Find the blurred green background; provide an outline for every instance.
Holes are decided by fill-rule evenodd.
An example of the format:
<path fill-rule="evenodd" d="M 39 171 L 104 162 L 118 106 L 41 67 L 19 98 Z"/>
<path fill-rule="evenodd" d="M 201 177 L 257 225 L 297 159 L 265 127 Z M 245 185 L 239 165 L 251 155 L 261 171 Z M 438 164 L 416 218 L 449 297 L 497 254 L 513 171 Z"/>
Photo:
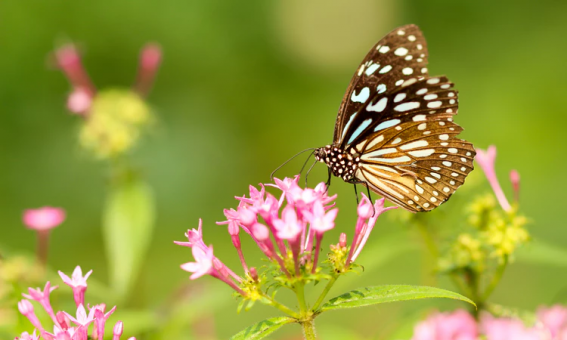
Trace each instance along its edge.
<path fill-rule="evenodd" d="M 567 249 L 567 230 L 561 212 L 565 203 L 565 137 L 566 110 L 567 2 L 552 0 L 528 1 L 429 1 L 359 0 L 355 1 L 301 0 L 271 1 L 107 1 L 21 0 L 0 2 L 0 244 L 7 254 L 34 253 L 35 235 L 21 225 L 22 210 L 47 205 L 65 207 L 69 219 L 51 235 L 50 267 L 70 273 L 76 265 L 93 270 L 95 279 L 106 282 L 107 268 L 100 225 L 109 169 L 81 151 L 76 143 L 79 119 L 66 112 L 65 103 L 70 87 L 61 72 L 48 68 L 47 56 L 59 42 L 74 41 L 82 48 L 85 65 L 97 87 L 130 86 L 135 77 L 139 50 L 147 41 L 161 44 L 165 57 L 149 100 L 160 121 L 132 156 L 153 188 L 157 202 L 157 223 L 149 253 L 131 299 L 122 308 L 164 309 L 164 300 L 189 281 L 178 265 L 191 260 L 190 250 L 173 244 L 172 240 L 183 240 L 183 233 L 203 218 L 206 243 L 214 243 L 216 255 L 237 270 L 238 260 L 225 229 L 213 222 L 223 220 L 222 209 L 238 206 L 232 196 L 246 194 L 248 185 L 268 181 L 270 172 L 297 151 L 331 143 L 336 112 L 354 70 L 369 48 L 386 33 L 398 26 L 413 22 L 422 28 L 429 44 L 431 75 L 447 74 L 460 92 L 460 111 L 455 120 L 466 129 L 462 136 L 482 148 L 494 143 L 498 148 L 497 170 L 506 192 L 512 197 L 507 172 L 514 167 L 522 176 L 521 206 L 532 222 L 529 228 L 536 243 L 545 242 Z M 418 240 L 412 229 L 384 216 L 360 259 L 367 272 L 348 277 L 331 292 L 331 297 L 349 288 L 381 283 L 431 284 L 431 267 L 425 266 Z M 565 266 L 519 259 L 507 272 L 492 301 L 506 305 L 533 310 L 538 304 L 567 303 Z M 361 337 L 375 339 L 387 338 L 415 308 L 455 308 L 463 305 L 456 302 L 425 301 L 327 313 L 317 320 L 318 330 L 325 339 Z M 210 309 L 198 304 L 205 321 L 193 321 L 196 334 L 223 340 L 250 324 L 278 313 L 262 306 L 237 316 L 229 288 L 208 277 L 188 286 L 212 291 L 216 302 Z M 479 170 L 451 201 L 429 215 L 447 227 L 461 220 L 465 203 L 488 188 Z M 325 238 L 335 243 L 340 231 L 352 232 L 355 220 L 355 200 L 350 186 L 335 178 L 330 192 L 339 193 L 337 229 Z M 290 326 L 273 335 L 273 339 L 300 338 L 300 327 Z M 292 176 L 299 170 L 301 159 L 283 168 L 278 176 Z M 326 169 L 320 164 L 310 178 L 313 184 L 326 179 Z M 398 255 L 387 249 L 413 249 Z M 452 290 L 447 281 L 434 283 Z M 253 244 L 245 242 L 245 251 L 251 251 Z M 521 251 L 530 253 L 531 245 Z"/>

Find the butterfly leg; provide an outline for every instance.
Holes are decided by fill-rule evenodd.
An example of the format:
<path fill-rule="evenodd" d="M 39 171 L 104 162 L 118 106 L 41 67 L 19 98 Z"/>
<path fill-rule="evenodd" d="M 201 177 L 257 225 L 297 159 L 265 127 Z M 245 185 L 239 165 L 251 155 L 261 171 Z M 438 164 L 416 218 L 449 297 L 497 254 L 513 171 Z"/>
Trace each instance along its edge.
<path fill-rule="evenodd" d="M 368 197 L 371 203 L 373 202 L 370 189 L 368 183 L 365 181 L 358 181 L 355 180 L 348 182 L 354 185 L 355 194 L 356 196 L 357 204 L 358 206 L 359 202 L 356 185 L 359 184 L 361 184 L 365 186 L 367 190 Z M 373 209 L 373 217 L 375 214 L 375 210 L 374 205 L 372 205 Z"/>
<path fill-rule="evenodd" d="M 331 185 L 332 171 L 329 167 L 328 170 L 328 178 L 326 182 L 326 191 L 328 192 L 330 185 Z"/>

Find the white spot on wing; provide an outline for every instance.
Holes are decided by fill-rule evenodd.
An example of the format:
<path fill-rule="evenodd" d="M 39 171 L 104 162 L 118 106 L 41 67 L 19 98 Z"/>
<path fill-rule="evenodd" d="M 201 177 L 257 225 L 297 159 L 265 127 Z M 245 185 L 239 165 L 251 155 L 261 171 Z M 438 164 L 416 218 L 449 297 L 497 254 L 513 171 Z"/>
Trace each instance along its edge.
<path fill-rule="evenodd" d="M 365 72 L 365 73 L 367 76 L 371 76 L 380 66 L 379 64 L 374 63 L 368 67 Z M 360 76 L 360 71 L 359 74 Z"/>
<path fill-rule="evenodd" d="M 409 67 L 405 67 L 407 68 L 402 69 L 402 73 L 405 75 L 411 75 L 413 73 L 413 69 Z"/>
<path fill-rule="evenodd" d="M 424 115 L 415 115 L 412 119 L 412 120 L 417 122 L 418 121 L 424 121 L 426 120 L 426 116 Z"/>
<path fill-rule="evenodd" d="M 408 154 L 415 157 L 427 157 L 431 155 L 435 152 L 434 149 L 424 149 L 426 150 L 409 151 Z"/>
<path fill-rule="evenodd" d="M 381 46 L 383 47 L 379 48 L 379 52 L 382 53 L 386 53 L 391 49 L 387 46 Z"/>
<path fill-rule="evenodd" d="M 402 150 L 408 150 L 420 147 L 424 147 L 429 145 L 427 141 L 423 140 L 419 140 L 400 146 L 401 151 Z"/>
<path fill-rule="evenodd" d="M 420 103 L 418 102 L 407 102 L 409 103 L 404 103 L 396 106 L 394 109 L 396 111 L 401 112 L 408 111 L 419 108 L 420 107 Z"/>
<path fill-rule="evenodd" d="M 368 87 L 364 87 L 357 96 L 354 90 L 351 97 L 351 101 L 356 102 L 365 103 L 369 97 L 370 95 L 370 90 Z"/>
<path fill-rule="evenodd" d="M 406 93 L 399 93 L 395 96 L 394 101 L 395 103 L 396 101 L 396 103 L 401 101 L 406 98 Z"/>
<path fill-rule="evenodd" d="M 384 97 L 380 99 L 376 104 L 372 105 L 372 103 L 369 104 L 366 109 L 367 109 L 367 111 L 377 112 L 381 112 L 386 108 L 388 99 L 387 97 Z"/>
<path fill-rule="evenodd" d="M 388 72 L 392 69 L 392 66 L 391 65 L 387 65 L 383 67 L 379 72 L 380 74 L 384 74 Z"/>
<path fill-rule="evenodd" d="M 377 86 L 377 90 L 379 94 L 382 93 L 384 93 L 386 90 L 387 89 L 385 84 L 380 84 Z"/>
<path fill-rule="evenodd" d="M 378 131 L 384 129 L 395 126 L 401 122 L 399 119 L 395 119 L 391 120 L 385 121 L 379 124 L 374 130 L 374 131 Z"/>
<path fill-rule="evenodd" d="M 407 49 L 403 47 L 399 47 L 394 53 L 395 55 L 400 56 L 405 56 L 408 52 L 408 50 Z"/>

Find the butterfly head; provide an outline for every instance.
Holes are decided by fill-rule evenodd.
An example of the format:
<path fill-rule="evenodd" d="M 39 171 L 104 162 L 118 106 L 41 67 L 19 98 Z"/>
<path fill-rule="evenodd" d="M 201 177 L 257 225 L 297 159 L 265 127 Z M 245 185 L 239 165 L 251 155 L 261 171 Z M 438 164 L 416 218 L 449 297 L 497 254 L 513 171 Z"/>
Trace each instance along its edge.
<path fill-rule="evenodd" d="M 324 163 L 330 168 L 334 176 L 339 177 L 346 181 L 351 181 L 354 177 L 360 160 L 359 156 L 352 148 L 350 153 L 332 145 L 328 145 L 317 149 L 313 152 L 317 161 Z"/>

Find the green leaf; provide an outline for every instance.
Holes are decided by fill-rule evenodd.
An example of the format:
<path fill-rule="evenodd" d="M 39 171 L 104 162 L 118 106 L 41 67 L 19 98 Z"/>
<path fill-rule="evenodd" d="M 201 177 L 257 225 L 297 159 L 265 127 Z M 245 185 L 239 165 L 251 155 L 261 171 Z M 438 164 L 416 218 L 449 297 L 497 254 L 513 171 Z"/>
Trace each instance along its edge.
<path fill-rule="evenodd" d="M 153 195 L 148 184 L 134 174 L 122 177 L 112 186 L 105 205 L 102 228 L 105 242 L 107 258 L 109 262 L 109 270 L 110 286 L 118 297 L 125 299 L 139 273 L 141 266 L 145 258 L 150 242 L 155 219 L 155 207 Z"/>
<path fill-rule="evenodd" d="M 296 320 L 292 318 L 288 317 L 277 317 L 273 318 L 267 319 L 248 327 L 247 328 L 231 337 L 231 340 L 238 340 L 242 339 L 251 340 L 261 339 L 272 333 L 278 329 L 282 326 L 286 324 L 296 322 Z"/>
<path fill-rule="evenodd" d="M 385 285 L 381 286 L 367 287 L 348 292 L 332 299 L 327 302 L 322 306 L 321 311 L 349 308 L 360 307 L 390 302 L 412 300 L 428 298 L 446 298 L 464 301 L 476 305 L 473 301 L 457 293 L 437 288 L 425 286 L 397 285 Z"/>

